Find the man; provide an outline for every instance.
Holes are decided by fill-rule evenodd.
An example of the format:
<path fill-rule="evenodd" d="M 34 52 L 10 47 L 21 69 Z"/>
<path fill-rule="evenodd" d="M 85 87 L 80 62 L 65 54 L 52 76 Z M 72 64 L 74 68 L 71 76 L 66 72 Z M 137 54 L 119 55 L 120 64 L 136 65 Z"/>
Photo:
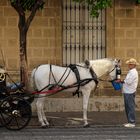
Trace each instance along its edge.
<path fill-rule="evenodd" d="M 128 64 L 129 71 L 128 72 L 125 79 L 122 81 L 121 82 L 123 83 L 122 92 L 124 96 L 124 100 L 125 110 L 128 122 L 127 124 L 124 124 L 124 127 L 135 127 L 135 95 L 138 84 L 138 73 L 136 69 L 136 66 L 140 64 L 135 60 L 137 59 L 132 58 L 127 61 L 126 60 L 126 64 Z"/>

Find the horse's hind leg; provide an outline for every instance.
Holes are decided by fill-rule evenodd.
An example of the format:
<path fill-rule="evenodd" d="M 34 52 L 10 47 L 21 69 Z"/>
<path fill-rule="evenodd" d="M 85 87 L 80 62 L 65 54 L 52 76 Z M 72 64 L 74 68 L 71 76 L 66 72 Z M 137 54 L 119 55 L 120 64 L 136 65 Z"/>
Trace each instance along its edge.
<path fill-rule="evenodd" d="M 87 112 L 89 99 L 90 93 L 90 91 L 86 90 L 85 90 L 82 91 L 83 95 L 83 117 L 84 123 L 84 127 L 88 127 L 89 125 L 87 119 Z"/>
<path fill-rule="evenodd" d="M 36 103 L 37 111 L 39 122 L 40 122 L 42 127 L 50 126 L 49 125 L 49 124 L 46 118 L 44 111 L 44 104 L 45 98 L 44 97 L 42 98 L 38 98 Z"/>

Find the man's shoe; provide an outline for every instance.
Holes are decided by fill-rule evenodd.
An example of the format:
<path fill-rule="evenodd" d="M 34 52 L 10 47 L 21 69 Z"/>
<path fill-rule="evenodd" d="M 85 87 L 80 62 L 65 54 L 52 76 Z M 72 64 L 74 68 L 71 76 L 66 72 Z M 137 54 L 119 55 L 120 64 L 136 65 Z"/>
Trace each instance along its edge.
<path fill-rule="evenodd" d="M 129 123 L 124 123 L 123 126 L 124 126 Z"/>
<path fill-rule="evenodd" d="M 125 124 L 124 123 L 124 127 L 130 128 L 134 128 L 135 126 L 135 124 L 129 123 Z"/>

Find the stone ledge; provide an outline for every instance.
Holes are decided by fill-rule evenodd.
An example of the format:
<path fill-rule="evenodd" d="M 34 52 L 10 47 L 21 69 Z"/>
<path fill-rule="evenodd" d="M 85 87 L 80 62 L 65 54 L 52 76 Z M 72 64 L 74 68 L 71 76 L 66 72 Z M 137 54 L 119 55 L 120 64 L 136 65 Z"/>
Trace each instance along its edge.
<path fill-rule="evenodd" d="M 76 97 L 78 98 L 46 98 L 45 105 L 45 111 L 48 112 L 65 112 L 74 111 L 72 112 L 82 111 L 82 100 L 81 96 L 80 98 Z M 104 96 L 98 97 L 100 96 L 95 96 L 92 98 L 90 98 L 88 109 L 89 112 L 94 111 L 124 111 L 124 106 L 123 97 L 112 97 Z M 139 111 L 140 111 L 140 96 L 137 96 L 136 99 L 136 110 Z M 35 101 L 32 105 L 33 112 L 36 112 Z"/>

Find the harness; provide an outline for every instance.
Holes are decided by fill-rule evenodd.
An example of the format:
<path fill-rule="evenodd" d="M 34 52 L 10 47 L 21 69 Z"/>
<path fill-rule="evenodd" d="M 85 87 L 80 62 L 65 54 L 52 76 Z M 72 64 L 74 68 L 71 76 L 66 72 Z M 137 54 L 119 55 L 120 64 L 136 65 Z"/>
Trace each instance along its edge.
<path fill-rule="evenodd" d="M 80 93 L 82 92 L 79 92 L 80 86 L 80 75 L 78 70 L 76 64 L 70 64 L 69 67 L 75 74 L 77 81 L 77 90 L 73 93 L 73 97 L 74 96 L 77 94 L 79 98 L 79 93 Z"/>
<path fill-rule="evenodd" d="M 97 76 L 92 67 L 89 68 L 90 72 L 90 73 L 92 77 L 95 82 L 96 86 L 97 86 L 99 81 L 97 80 Z"/>
<path fill-rule="evenodd" d="M 79 98 L 79 93 L 81 93 L 79 90 L 81 85 L 83 86 L 88 83 L 86 82 L 83 84 L 80 79 L 80 75 L 78 70 L 77 67 L 79 65 L 74 64 L 70 64 L 69 66 L 70 68 L 75 74 L 77 81 L 77 89 L 73 94 L 73 96 L 77 94 Z M 97 87 L 98 83 L 97 76 L 92 67 L 90 67 L 90 69 L 89 66 L 90 64 L 86 62 L 85 63 L 87 67 L 88 68 L 89 68 L 90 74 L 91 74 L 92 78 L 91 80 L 94 80 L 96 85 L 96 86 L 95 90 Z M 89 83 L 90 81 L 90 80 L 88 81 Z"/>
<path fill-rule="evenodd" d="M 44 89 L 48 88 L 49 91 L 47 93 L 51 93 L 51 92 L 55 93 L 66 89 L 71 88 L 77 87 L 77 89 L 73 94 L 73 96 L 77 94 L 79 98 L 79 94 L 82 92 L 79 91 L 80 87 L 80 86 L 84 86 L 85 85 L 91 81 L 94 80 L 97 88 L 98 80 L 97 76 L 96 74 L 92 68 L 90 67 L 85 63 L 86 66 L 77 65 L 75 64 L 71 64 L 67 67 L 65 71 L 59 80 L 59 81 L 56 80 L 54 74 L 53 75 L 52 65 L 50 64 L 49 82 L 49 84 L 45 86 L 45 87 L 38 91 L 38 90 L 35 92 L 33 93 L 46 93 L 46 92 L 47 91 L 43 92 Z M 80 76 L 78 69 L 76 68 L 78 67 L 82 67 L 88 69 L 89 69 L 89 71 L 91 75 L 92 78 L 82 79 L 81 81 Z M 68 77 L 71 71 L 73 71 L 76 77 L 77 82 L 71 85 L 65 86 L 63 84 Z M 51 84 L 51 78 L 53 78 L 53 79 L 55 83 L 56 84 Z M 66 73 L 68 70 L 69 70 L 69 71 L 65 78 L 64 79 L 63 78 L 64 77 Z M 38 66 L 36 69 L 37 71 Z M 62 82 L 62 78 L 63 79 L 63 80 Z M 68 69 L 69 67 L 70 69 Z"/>

